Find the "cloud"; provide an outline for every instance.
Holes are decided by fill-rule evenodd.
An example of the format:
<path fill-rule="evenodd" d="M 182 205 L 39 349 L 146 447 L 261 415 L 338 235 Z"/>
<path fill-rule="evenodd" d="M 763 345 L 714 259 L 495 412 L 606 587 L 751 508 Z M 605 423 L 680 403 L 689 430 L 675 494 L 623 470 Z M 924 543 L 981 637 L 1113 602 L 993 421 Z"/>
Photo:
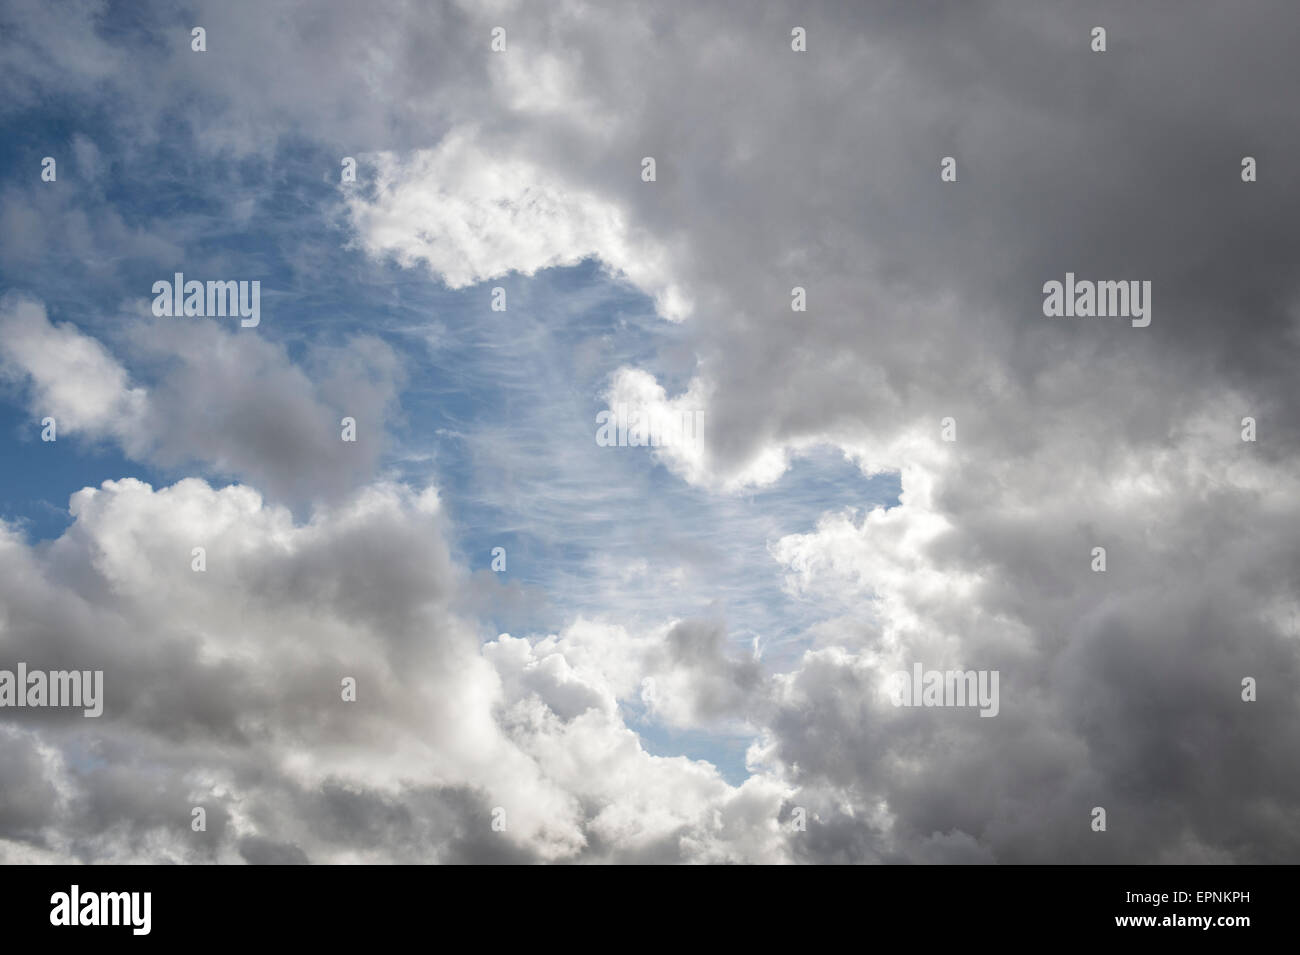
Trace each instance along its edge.
<path fill-rule="evenodd" d="M 70 323 L 57 326 L 49 323 L 43 306 L 37 302 L 9 297 L 0 308 L 0 331 L 3 335 L 3 372 L 8 381 L 30 382 L 29 406 L 35 415 L 53 417 L 66 434 L 108 435 L 132 444 L 146 407 L 147 393 L 143 389 L 130 386 L 126 372 L 99 342 L 82 334 Z"/>
<path fill-rule="evenodd" d="M 403 156 L 383 152 L 366 157 L 374 168 L 373 191 L 343 185 L 350 220 L 362 248 L 372 256 L 392 255 L 402 266 L 425 265 L 454 289 L 515 272 L 531 276 L 540 269 L 573 264 L 597 256 L 614 274 L 625 277 L 654 298 L 664 317 L 682 319 L 691 306 L 666 273 L 665 252 L 632 227 L 618 204 L 569 184 L 553 172 L 520 159 L 502 157 L 475 141 L 470 133 L 457 130 L 435 148 Z"/>
<path fill-rule="evenodd" d="M 998 862 L 1046 861 L 1052 854 L 1080 861 L 1191 862 L 1286 859 L 1299 832 L 1283 807 L 1300 784 L 1294 772 L 1271 769 L 1271 752 L 1295 745 L 1295 699 L 1285 692 L 1264 705 L 1242 703 L 1242 678 L 1268 672 L 1283 687 L 1300 677 L 1294 620 L 1294 588 L 1286 581 L 1300 563 L 1290 526 L 1296 474 L 1251 456 L 1228 429 L 1191 428 L 1175 450 L 1112 459 L 1105 482 L 1086 469 L 1060 473 L 1026 497 L 1024 460 L 983 463 L 975 473 L 965 453 L 936 464 L 930 493 L 907 492 L 900 506 L 867 514 L 827 516 L 813 533 L 787 536 L 772 547 L 796 592 L 836 601 L 847 629 L 782 678 L 762 760 L 826 815 L 856 815 L 832 800 L 847 789 L 853 806 L 886 806 L 867 858 L 962 862 L 972 854 Z M 1001 713 L 988 721 L 964 711 L 895 709 L 882 691 L 890 674 L 917 662 L 936 669 L 992 669 L 1001 672 Z M 980 477 L 977 514 L 967 510 L 966 495 L 937 492 Z M 1109 811 L 1109 833 L 1091 833 L 1086 814 L 1097 804 Z M 1107 572 L 1092 571 L 1092 546 L 1107 547 Z M 844 846 L 828 844 L 807 858 L 841 858 Z M 1032 473 L 1046 478 L 1049 461 L 1068 452 L 1053 447 Z M 866 636 L 847 627 L 855 620 L 872 622 Z"/>
<path fill-rule="evenodd" d="M 284 500 L 335 499 L 373 478 L 386 439 L 385 427 L 404 374 L 400 360 L 388 345 L 370 336 L 355 336 L 343 345 L 311 347 L 302 368 L 290 360 L 284 347 L 259 336 L 224 330 L 201 318 L 185 324 L 129 317 L 128 350 L 153 384 L 135 385 L 125 367 L 98 341 L 69 324 L 52 324 L 40 302 L 11 297 L 0 310 L 1 351 L 6 379 L 27 391 L 28 408 L 35 416 L 54 416 L 62 433 L 114 440 L 131 458 L 175 470 L 200 463 L 219 474 L 238 475 Z M 356 442 L 343 442 L 341 422 L 345 416 L 356 420 Z"/>
<path fill-rule="evenodd" d="M 9 788 L 0 855 L 20 859 L 31 844 L 66 858 L 99 860 L 338 861 L 399 857 L 439 860 L 695 857 L 696 851 L 736 860 L 783 853 L 772 819 L 754 829 L 727 821 L 779 803 L 779 785 L 759 779 L 735 790 L 709 764 L 649 756 L 622 720 L 611 682 L 575 637 L 531 643 L 503 636 L 480 649 L 476 629 L 455 607 L 462 576 L 441 540 L 442 512 L 435 492 L 375 485 L 303 525 L 244 486 L 216 489 L 194 478 L 160 490 L 130 479 L 79 492 L 70 503 L 76 521 L 62 537 L 35 551 L 9 530 L 0 542 L 7 613 L 0 654 L 33 667 L 104 669 L 105 715 L 92 721 L 54 710 L 24 710 L 8 722 L 3 744 L 26 770 Z M 204 834 L 189 829 L 191 807 L 206 806 L 210 826 Z M 129 781 L 158 776 L 168 782 L 160 789 L 138 789 Z M 356 679 L 356 703 L 341 700 L 341 679 Z M 191 548 L 206 548 L 206 572 L 192 570 Z M 506 809 L 506 832 L 491 829 L 491 809 Z M 594 643 L 609 664 L 609 644 Z"/>
<path fill-rule="evenodd" d="M 117 130 L 139 150 L 174 129 L 199 157 L 269 156 L 295 134 L 329 156 L 358 155 L 372 178 L 341 194 L 346 220 L 367 255 L 428 271 L 453 288 L 595 258 L 681 322 L 685 380 L 620 362 L 610 370 L 608 398 L 705 407 L 707 440 L 656 454 L 679 479 L 738 497 L 792 478 L 791 464 L 817 448 L 835 448 L 865 474 L 898 472 L 904 490 L 898 508 L 825 514 L 815 527 L 772 540 L 790 597 L 824 607 L 825 619 L 806 635 L 810 648 L 783 673 L 762 672 L 699 620 L 623 630 L 618 622 L 573 621 L 559 635 L 496 639 L 477 657 L 477 634 L 442 608 L 454 573 L 407 526 L 430 517 L 420 497 L 373 484 L 377 447 L 342 467 L 332 431 L 348 387 L 322 385 L 333 376 L 298 370 L 277 345 L 207 329 L 191 334 L 192 351 L 163 336 L 119 361 L 92 338 L 49 322 L 30 305 L 7 312 L 7 373 L 83 432 L 179 469 L 188 458 L 249 478 L 274 498 L 304 491 L 329 501 L 307 524 L 269 507 L 252 491 L 182 483 L 154 492 L 127 481 L 77 498 L 77 522 L 40 556 L 11 541 L 12 573 L 43 601 L 4 636 L 105 632 L 104 662 L 175 666 L 182 693 L 157 674 L 128 705 L 130 733 L 111 751 L 123 766 L 159 766 L 189 736 L 245 749 L 193 792 L 232 794 L 224 858 L 400 857 L 412 835 L 444 859 L 1272 862 L 1293 860 L 1300 844 L 1295 750 L 1299 289 L 1294 268 L 1296 179 L 1282 172 L 1300 148 L 1292 107 L 1294 8 L 1270 1 L 1167 17 L 1117 1 L 1053 11 L 1007 2 L 861 9 L 694 4 L 669 16 L 642 5 L 384 5 L 379 12 L 207 4 L 208 60 L 195 60 L 167 18 L 120 47 L 96 29 L 104 7 L 82 6 L 57 30 L 32 6 L 1 46 L 19 101 L 86 97 L 110 74 L 121 106 Z M 125 859 L 191 850 L 149 843 L 163 807 L 43 741 L 8 740 L 22 765 L 46 775 L 19 788 L 7 851 Z M 647 757 L 617 712 L 630 701 L 671 726 L 746 724 L 757 728 L 743 788 L 690 761 Z M 878 690 L 904 664 L 1000 670 L 1004 692 L 998 718 L 893 708 Z M 1045 318 L 1042 283 L 1067 273 L 1153 282 L 1152 325 Z M 378 345 L 319 359 L 341 382 L 360 382 L 361 417 L 377 423 L 398 376 Z M 343 718 L 314 694 L 364 647 L 363 684 L 393 689 L 381 709 Z M 185 565 L 196 533 L 250 563 L 206 599 Z M 53 198 L 6 204 L 7 266 L 27 262 L 19 237 Z M 482 813 L 498 799 L 528 805 L 509 839 L 492 841 Z M 301 667 L 273 703 L 271 682 L 243 668 L 263 658 Z M 779 835 L 777 822 L 804 805 L 812 819 L 806 838 Z M 103 784 L 106 794 L 54 804 L 44 825 L 43 796 Z M 120 803 L 139 831 L 93 838 Z M 489 26 L 508 21 L 510 50 L 488 51 Z M 1112 48 L 1089 51 L 1088 30 L 1105 21 Z M 234 688 L 218 695 L 192 674 L 203 666 Z M 789 26 L 808 27 L 809 52 L 789 49 Z M 349 833 L 381 833 L 388 848 L 366 850 Z M 1087 814 L 1107 806 L 1112 828 L 1092 833 Z M 1240 158 L 1260 159 L 1259 182 L 1240 180 Z M 1260 679 L 1260 701 L 1240 700 L 1240 679 Z M 174 560 L 178 581 L 137 571 Z M 133 379 L 136 361 L 157 360 L 165 371 Z M 1243 443 L 1239 423 L 1256 417 L 1261 439 Z M 939 180 L 939 161 L 957 159 L 958 181 Z M 807 289 L 808 311 L 791 311 L 791 288 Z M 1106 574 L 1089 567 L 1094 546 L 1109 552 Z M 640 160 L 653 155 L 655 183 L 640 180 Z M 200 605 L 154 603 L 156 590 Z M 941 421 L 953 418 L 956 440 L 946 442 Z"/>

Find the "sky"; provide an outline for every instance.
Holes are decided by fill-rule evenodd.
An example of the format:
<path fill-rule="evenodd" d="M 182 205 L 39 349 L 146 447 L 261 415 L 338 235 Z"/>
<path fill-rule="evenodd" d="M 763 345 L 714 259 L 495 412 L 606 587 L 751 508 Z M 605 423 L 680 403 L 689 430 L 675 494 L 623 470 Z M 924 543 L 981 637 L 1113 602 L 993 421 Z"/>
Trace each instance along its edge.
<path fill-rule="evenodd" d="M 115 863 L 1280 863 L 1300 858 L 1300 384 L 1300 286 L 1293 4 L 961 2 L 957 3 L 289 2 L 131 3 L 6 0 L 0 22 L 0 669 L 103 671 L 103 710 L 0 705 L 0 861 Z M 154 283 L 186 280 L 259 282 L 259 318 L 157 315 Z M 1150 282 L 1146 317 L 1049 315 L 1046 283 Z M 997 705 L 898 705 L 896 673 L 995 674 Z M 700 427 L 658 447 L 608 445 L 599 428 L 622 408 Z"/>

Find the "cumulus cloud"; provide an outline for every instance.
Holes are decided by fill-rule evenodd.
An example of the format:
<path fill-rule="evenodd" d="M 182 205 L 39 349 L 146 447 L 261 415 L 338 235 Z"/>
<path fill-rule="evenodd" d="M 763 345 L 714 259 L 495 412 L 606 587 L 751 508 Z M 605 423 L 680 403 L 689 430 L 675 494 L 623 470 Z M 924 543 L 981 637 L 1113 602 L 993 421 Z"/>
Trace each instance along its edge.
<path fill-rule="evenodd" d="M 573 129 L 560 147 L 526 116 L 499 149 L 586 172 L 665 239 L 683 237 L 672 273 L 696 301 L 698 372 L 685 393 L 708 396 L 706 447 L 660 457 L 691 482 L 727 488 L 771 484 L 804 449 L 831 444 L 859 462 L 865 472 L 900 471 L 902 506 L 854 520 L 830 514 L 816 532 L 778 541 L 772 554 L 791 568 L 791 593 L 825 598 L 846 624 L 840 648 L 829 625 L 778 696 L 757 759 L 775 759 L 839 831 L 823 858 L 1043 861 L 1041 845 L 1074 860 L 1285 859 L 1300 832 L 1285 809 L 1300 780 L 1263 768 L 1292 742 L 1295 711 L 1282 698 L 1252 709 L 1240 700 L 1240 679 L 1268 667 L 1295 679 L 1293 510 L 1286 505 L 1296 457 L 1293 405 L 1297 285 L 1278 252 L 1295 238 L 1259 221 L 1260 198 L 1286 202 L 1289 180 L 1243 195 L 1237 161 L 1251 151 L 1295 152 L 1294 129 L 1275 125 L 1276 97 L 1231 80 L 1234 57 L 1277 47 L 1270 23 L 1288 14 L 1269 3 L 1232 22 L 1209 10 L 1176 32 L 1161 31 L 1131 9 L 1103 9 L 1124 61 L 1089 61 L 1082 18 L 1027 16 L 1013 3 L 855 17 L 820 8 L 807 17 L 818 56 L 792 57 L 770 23 L 743 24 L 706 5 L 663 25 L 658 46 L 692 65 L 631 96 L 637 54 L 599 35 L 600 15 L 568 26 L 594 81 L 633 105 L 619 120 L 633 142 L 672 143 L 659 157 L 672 189 L 642 191 L 610 138 Z M 967 721 L 881 707 L 878 680 L 900 663 L 999 668 L 1007 700 L 999 719 Z M 1041 286 L 1066 273 L 1153 281 L 1153 325 L 1043 318 Z M 690 37 L 739 34 L 747 66 L 721 75 L 692 56 Z M 610 394 L 671 410 L 666 389 L 643 371 L 619 370 Z M 1083 822 L 1098 803 L 1125 820 L 1122 839 L 1096 839 Z M 1208 101 L 1169 81 L 1193 64 L 1218 76 Z M 1240 441 L 1242 416 L 1266 414 L 1274 431 L 1258 446 Z M 1218 223 L 1244 244 L 1229 253 L 1198 223 Z M 957 60 L 932 54 L 954 35 L 974 52 Z M 958 183 L 939 183 L 941 156 L 959 156 Z M 699 122 L 686 135 L 672 111 L 688 99 Z M 1100 544 L 1111 554 L 1107 574 L 1093 573 L 1089 554 Z M 1254 545 L 1289 570 L 1277 575 L 1245 551 Z M 790 289 L 808 289 L 808 312 L 791 312 Z M 1135 176 L 1157 167 L 1168 175 L 1135 192 Z M 863 833 L 858 839 L 829 819 L 833 809 Z M 1207 147 L 1206 124 L 1220 125 L 1222 146 Z M 944 445 L 942 420 L 952 417 L 956 442 Z M 821 109 L 795 106 L 815 90 Z"/>
<path fill-rule="evenodd" d="M 377 484 L 303 524 L 246 487 L 215 488 L 192 478 L 159 490 L 129 478 L 73 496 L 74 526 L 47 547 L 35 551 L 8 528 L 0 542 L 7 614 L 0 652 L 33 668 L 103 668 L 106 711 L 96 720 L 40 708 L 17 711 L 1 739 L 19 774 L 6 773 L 1 855 L 11 862 L 37 850 L 84 860 L 350 861 L 401 858 L 424 861 L 609 859 L 782 858 L 783 842 L 774 822 L 782 791 L 775 781 L 756 779 L 732 788 L 705 762 L 649 756 L 622 719 L 615 693 L 621 680 L 583 652 L 581 637 L 550 638 L 536 645 L 504 635 L 480 648 L 479 633 L 455 606 L 462 576 L 441 540 L 442 510 L 437 493 Z M 191 806 L 205 806 L 211 824 L 204 834 L 189 829 Z M 165 778 L 163 787 L 137 791 L 131 779 Z M 489 828 L 495 807 L 506 810 L 504 834 Z M 194 546 L 206 549 L 206 571 L 191 569 Z M 356 680 L 356 702 L 342 700 L 343 678 Z M 752 815 L 765 817 L 758 826 L 737 824 Z M 687 652 L 674 643 L 667 664 Z M 610 645 L 595 642 L 607 664 Z"/>
<path fill-rule="evenodd" d="M 150 387 L 134 384 L 126 368 L 103 344 L 68 323 L 52 324 L 40 302 L 11 296 L 0 309 L 0 351 L 5 377 L 25 395 L 32 415 L 54 417 L 62 433 L 114 440 L 130 457 L 174 470 L 201 463 L 221 474 L 238 475 L 284 500 L 334 499 L 373 478 L 384 443 L 384 429 L 403 376 L 402 364 L 389 346 L 375 338 L 358 335 L 344 345 L 313 347 L 303 368 L 289 359 L 285 348 L 262 337 L 223 330 L 202 320 L 186 324 L 129 317 L 134 326 L 127 345 L 132 357 L 150 373 Z M 356 420 L 356 441 L 342 442 L 342 418 Z"/>
<path fill-rule="evenodd" d="M 300 524 L 249 489 L 117 482 L 74 498 L 74 527 L 42 551 L 6 537 L 7 650 L 102 661 L 124 688 L 104 729 L 7 727 L 2 742 L 25 778 L 4 783 L 8 857 L 294 859 L 406 858 L 405 841 L 450 859 L 1293 862 L 1300 843 L 1297 749 L 1297 379 L 1300 315 L 1291 209 L 1300 185 L 1281 169 L 1300 148 L 1292 115 L 1294 8 L 1265 1 L 1179 11 L 1178 23 L 1119 1 L 1050 12 L 1011 2 L 872 8 L 828 4 L 763 13 L 722 1 L 663 12 L 635 4 L 385 6 L 365 17 L 346 5 L 285 12 L 206 4 L 213 55 L 196 66 L 179 45 L 119 75 L 119 49 L 95 28 L 104 8 L 86 4 L 63 33 L 25 6 L 2 48 L 22 102 L 84 95 L 112 74 L 130 129 L 186 128 L 203 156 L 266 154 L 293 132 L 363 161 L 372 178 L 341 194 L 351 238 L 369 255 L 424 269 L 453 288 L 596 258 L 683 324 L 692 366 L 684 383 L 632 366 L 611 367 L 606 401 L 636 401 L 668 413 L 703 406 L 706 441 L 655 452 L 686 483 L 731 494 L 777 484 L 806 451 L 834 447 L 867 473 L 899 472 L 904 493 L 892 509 L 826 513 L 815 527 L 770 542 L 791 596 L 826 608 L 796 665 L 778 674 L 728 649 L 718 624 L 675 620 L 643 633 L 582 619 L 553 635 L 480 640 L 450 605 L 457 570 L 428 531 L 439 515 L 431 498 L 373 482 L 377 450 L 341 467 L 334 379 L 376 420 L 400 378 L 379 345 L 300 372 L 273 343 L 207 330 L 131 352 L 173 370 L 139 385 L 103 345 L 23 304 L 6 311 L 5 375 L 80 431 L 175 467 L 194 457 L 282 496 L 305 487 L 331 503 Z M 732 788 L 699 762 L 648 757 L 618 713 L 635 702 L 669 726 L 753 726 L 749 781 Z M 1001 713 L 894 708 L 880 681 L 912 662 L 1001 672 Z M 1153 281 L 1152 325 L 1043 317 L 1041 287 L 1066 275 Z M 211 850 L 175 840 L 173 806 L 202 797 L 222 807 Z M 14 235 L 41 218 L 27 199 L 5 220 L 5 261 L 22 260 Z M 522 805 L 508 838 L 492 840 L 484 808 Z M 370 689 L 347 711 L 333 692 L 345 665 Z M 1103 59 L 1087 50 L 1088 28 L 1106 21 L 1113 46 Z M 206 577 L 187 569 L 196 536 L 212 540 Z M 126 769 L 164 773 L 161 791 L 131 789 Z M 508 21 L 511 50 L 493 59 L 487 29 Z M 810 809 L 807 833 L 782 832 L 794 805 Z M 1260 182 L 1240 181 L 1241 156 L 1261 158 Z M 806 55 L 788 48 L 795 18 L 809 30 Z M 1090 832 L 1088 811 L 1108 806 L 1110 831 Z M 1260 440 L 1241 441 L 1242 417 L 1258 418 Z M 957 158 L 957 182 L 939 181 L 942 157 Z M 1240 700 L 1246 676 L 1260 679 L 1259 702 Z M 658 181 L 640 181 L 644 155 L 657 157 Z M 791 311 L 792 287 L 807 289 L 807 312 Z M 1108 549 L 1105 574 L 1089 566 L 1095 546 Z M 203 123 L 174 112 L 193 96 Z"/>
<path fill-rule="evenodd" d="M 93 436 L 108 435 L 134 445 L 148 398 L 144 389 L 129 385 L 127 373 L 99 342 L 82 334 L 72 324 L 55 325 L 49 322 L 42 304 L 30 300 L 9 298 L 0 308 L 0 334 L 4 335 L 0 357 L 5 377 L 11 382 L 30 385 L 30 409 L 40 417 L 54 417 L 66 434 L 88 433 Z"/>
<path fill-rule="evenodd" d="M 468 132 L 456 131 L 435 148 L 403 156 L 385 152 L 368 157 L 374 168 L 374 191 L 344 187 L 349 216 L 362 248 L 372 255 L 391 255 L 404 267 L 422 263 L 455 289 L 514 272 L 530 275 L 543 268 L 575 264 L 589 257 L 597 257 L 611 270 L 655 298 L 659 311 L 667 318 L 682 319 L 691 307 L 667 270 L 666 254 L 650 236 L 636 229 L 616 202 L 567 183 L 553 171 L 518 158 L 503 157 L 474 140 Z"/>

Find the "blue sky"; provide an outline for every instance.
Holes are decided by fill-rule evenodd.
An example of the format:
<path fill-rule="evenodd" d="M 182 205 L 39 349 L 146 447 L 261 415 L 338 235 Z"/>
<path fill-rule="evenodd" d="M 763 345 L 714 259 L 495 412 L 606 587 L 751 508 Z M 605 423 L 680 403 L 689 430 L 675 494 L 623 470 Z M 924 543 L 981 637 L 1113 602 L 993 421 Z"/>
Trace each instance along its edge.
<path fill-rule="evenodd" d="M 184 270 L 188 278 L 257 277 L 262 283 L 262 323 L 246 332 L 283 344 L 292 360 L 302 362 L 307 346 L 343 347 L 359 331 L 384 341 L 403 359 L 403 386 L 386 424 L 389 439 L 379 469 L 416 487 L 436 486 L 446 507 L 453 553 L 471 572 L 489 572 L 492 547 L 506 547 L 505 589 L 477 605 L 487 638 L 555 633 L 578 615 L 651 625 L 664 619 L 701 617 L 724 622 L 733 642 L 749 650 L 757 640 L 769 665 L 787 669 L 807 642 L 800 637 L 824 614 L 816 604 L 787 593 L 767 544 L 785 535 L 810 532 L 823 512 L 897 504 L 897 475 L 868 478 L 831 448 L 810 453 L 774 485 L 734 495 L 691 486 L 654 460 L 649 449 L 596 446 L 596 419 L 611 370 L 626 365 L 649 369 L 671 394 L 684 388 L 695 370 L 692 326 L 664 321 L 647 296 L 592 261 L 450 289 L 426 270 L 371 260 L 358 252 L 339 212 L 332 157 L 305 147 L 286 147 L 267 160 L 200 162 L 181 150 L 121 152 L 109 129 L 92 123 L 77 127 L 77 149 L 66 124 L 46 123 L 34 112 L 3 145 L 4 188 L 28 193 L 41 186 L 70 191 L 90 223 L 114 214 L 132 239 L 87 268 L 77 249 L 61 246 L 62 231 L 45 236 L 38 260 L 5 265 L 4 288 L 41 296 L 54 323 L 70 323 L 113 348 L 133 320 L 104 305 L 151 297 L 152 282 Z M 3 392 L 0 421 L 12 440 L 4 445 L 5 519 L 20 522 L 33 542 L 57 537 L 68 526 L 67 497 L 78 489 L 129 476 L 160 486 L 194 475 L 219 485 L 239 478 L 197 459 L 170 469 L 127 458 L 112 440 L 76 437 L 43 444 L 23 386 L 11 384 Z M 733 783 L 744 778 L 744 737 L 668 731 L 643 718 L 636 724 L 651 752 L 711 759 Z M 59 156 L 58 183 L 33 185 L 31 173 L 45 154 Z M 130 366 L 133 383 L 149 387 L 151 370 L 143 364 Z M 506 289 L 507 311 L 489 309 L 491 288 Z M 157 237 L 172 257 L 162 256 L 141 236 Z M 300 520 L 309 517 L 309 504 L 289 500 Z"/>

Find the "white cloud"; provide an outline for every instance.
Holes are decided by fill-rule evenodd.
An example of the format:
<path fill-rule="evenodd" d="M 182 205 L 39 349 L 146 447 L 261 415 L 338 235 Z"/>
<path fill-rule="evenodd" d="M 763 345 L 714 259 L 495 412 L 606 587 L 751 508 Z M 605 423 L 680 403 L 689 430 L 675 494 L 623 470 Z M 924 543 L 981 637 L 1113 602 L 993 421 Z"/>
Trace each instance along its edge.
<path fill-rule="evenodd" d="M 574 186 L 550 170 L 519 157 L 500 155 L 478 143 L 468 129 L 451 132 L 437 147 L 405 155 L 382 151 L 365 157 L 375 170 L 374 193 L 346 185 L 341 186 L 360 245 L 370 256 L 390 255 L 406 268 L 422 262 L 452 288 L 460 288 L 513 272 L 531 275 L 541 269 L 575 264 L 589 257 L 598 257 L 606 267 L 652 296 L 664 317 L 680 320 L 688 314 L 691 306 L 668 272 L 667 253 L 647 234 L 634 227 L 620 203 Z"/>
<path fill-rule="evenodd" d="M 290 846 L 317 861 L 341 861 L 397 851 L 396 845 L 355 846 L 352 832 L 333 842 L 317 801 L 338 790 L 417 814 L 428 793 L 465 792 L 451 826 L 543 859 L 664 853 L 673 858 L 703 853 L 741 860 L 782 855 L 769 825 L 737 828 L 728 815 L 777 812 L 779 787 L 759 781 L 738 792 L 704 762 L 650 756 L 623 722 L 616 699 L 632 689 L 638 668 L 618 659 L 619 645 L 649 653 L 662 638 L 607 640 L 586 625 L 536 644 L 503 636 L 480 650 L 473 626 L 453 608 L 462 575 L 441 541 L 441 508 L 436 493 L 376 484 L 302 525 L 247 487 L 214 488 L 194 478 L 157 490 L 130 478 L 77 492 L 70 505 L 75 522 L 63 536 L 38 552 L 9 531 L 0 541 L 0 572 L 8 614 L 0 645 L 5 659 L 62 660 L 105 670 L 106 708 L 101 719 L 31 724 L 31 741 L 60 757 L 43 771 L 34 758 L 25 785 L 59 787 L 66 799 L 32 801 L 28 827 L 69 838 L 98 826 L 87 806 L 110 797 L 98 788 L 116 786 L 111 774 L 74 770 L 77 752 L 115 753 L 133 773 L 165 772 L 174 784 L 165 813 L 135 812 L 127 829 L 98 833 L 97 858 L 192 860 L 211 850 L 224 860 L 271 849 L 256 838 Z M 228 820 L 227 838 L 192 840 L 186 825 L 191 800 Z M 425 845 L 400 850 L 453 856 L 447 832 L 431 832 Z M 507 809 L 507 832 L 490 832 L 488 811 L 496 805 Z M 357 679 L 357 702 L 341 701 L 340 679 Z M 207 572 L 191 570 L 193 546 L 206 547 Z M 68 841 L 62 852 L 84 853 Z M 27 857 L 13 845 L 9 859 Z"/>
<path fill-rule="evenodd" d="M 21 391 L 25 389 L 28 409 L 35 417 L 55 416 L 60 434 L 114 440 L 131 458 L 177 469 L 202 462 L 218 474 L 242 476 L 281 498 L 294 500 L 337 499 L 372 478 L 385 442 L 384 425 L 403 377 L 402 363 L 387 344 L 359 335 L 340 347 L 309 347 L 303 368 L 291 362 L 284 347 L 257 335 L 223 330 L 210 322 L 182 323 L 127 316 L 123 338 L 128 354 L 154 374 L 152 387 L 135 384 L 126 368 L 101 342 L 69 324 L 51 324 L 41 303 L 11 296 L 0 308 L 0 371 Z M 352 416 L 358 424 L 355 443 L 340 441 L 342 417 Z"/>
<path fill-rule="evenodd" d="M 29 299 L 10 298 L 0 305 L 0 359 L 5 377 L 19 383 L 30 379 L 31 391 L 29 406 L 35 415 L 55 417 L 59 430 L 66 434 L 85 433 L 114 436 L 135 447 L 148 396 L 145 389 L 131 386 L 126 372 L 98 341 L 83 335 L 73 324 L 54 325 L 48 321 L 44 306 Z"/>

